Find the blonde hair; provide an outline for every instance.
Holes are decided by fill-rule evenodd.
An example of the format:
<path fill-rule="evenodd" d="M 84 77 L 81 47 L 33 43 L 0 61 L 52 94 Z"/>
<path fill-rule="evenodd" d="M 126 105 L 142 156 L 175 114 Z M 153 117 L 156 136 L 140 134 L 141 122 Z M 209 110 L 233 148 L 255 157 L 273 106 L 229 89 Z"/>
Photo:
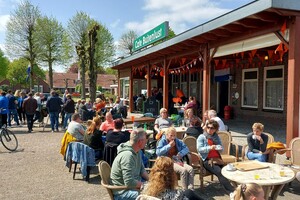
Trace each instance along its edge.
<path fill-rule="evenodd" d="M 15 97 L 19 97 L 20 95 L 20 90 L 16 90 L 14 94 Z"/>
<path fill-rule="evenodd" d="M 88 135 L 93 134 L 97 127 L 99 127 L 101 125 L 101 121 L 100 117 L 94 117 L 93 120 L 88 120 L 88 124 L 87 133 Z"/>
<path fill-rule="evenodd" d="M 176 129 L 174 127 L 170 127 L 167 129 L 165 134 L 168 135 L 171 133 L 174 133 L 172 132 L 176 133 Z"/>
<path fill-rule="evenodd" d="M 192 112 L 194 116 L 194 112 L 192 108 L 190 108 L 184 111 L 184 118 L 188 118 L 188 113 Z"/>
<path fill-rule="evenodd" d="M 173 161 L 169 157 L 161 156 L 156 159 L 155 163 L 150 172 L 149 176 L 149 180 L 148 184 L 146 188 L 142 193 L 146 194 L 147 195 L 157 197 L 167 189 L 174 190 L 175 188 L 177 178 L 175 179 L 176 174 L 175 174 L 173 165 Z"/>
<path fill-rule="evenodd" d="M 261 123 L 255 123 L 252 125 L 252 129 L 257 129 L 261 131 L 265 130 L 264 129 L 264 125 Z"/>
<path fill-rule="evenodd" d="M 167 109 L 165 108 L 161 108 L 160 110 L 160 114 L 164 112 L 167 112 Z"/>
<path fill-rule="evenodd" d="M 255 183 L 249 183 L 247 184 L 242 184 L 237 187 L 234 193 L 235 194 L 234 199 L 235 200 L 249 200 L 251 196 L 253 196 L 255 197 L 263 191 L 262 187 L 259 185 Z"/>

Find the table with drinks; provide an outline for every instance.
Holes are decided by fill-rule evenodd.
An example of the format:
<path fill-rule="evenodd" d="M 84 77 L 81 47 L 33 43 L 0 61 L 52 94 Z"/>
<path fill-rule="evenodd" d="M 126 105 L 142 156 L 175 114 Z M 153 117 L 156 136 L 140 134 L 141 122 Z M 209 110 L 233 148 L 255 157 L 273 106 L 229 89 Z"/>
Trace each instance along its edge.
<path fill-rule="evenodd" d="M 271 199 L 273 200 L 277 199 L 278 195 L 286 183 L 293 181 L 295 177 L 293 170 L 287 167 L 272 163 L 255 161 L 245 161 L 243 162 L 232 163 L 222 168 L 222 172 L 223 176 L 230 180 L 235 184 L 250 183 L 256 183 L 262 186 L 264 190 L 265 194 L 265 199 L 269 199 L 270 191 L 271 193 Z"/>

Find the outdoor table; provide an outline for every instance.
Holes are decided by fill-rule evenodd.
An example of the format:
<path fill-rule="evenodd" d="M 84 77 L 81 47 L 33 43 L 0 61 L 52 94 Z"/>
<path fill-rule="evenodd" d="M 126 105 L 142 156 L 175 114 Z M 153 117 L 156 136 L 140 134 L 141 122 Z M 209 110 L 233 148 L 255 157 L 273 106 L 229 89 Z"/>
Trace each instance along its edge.
<path fill-rule="evenodd" d="M 133 124 L 134 122 L 143 123 L 148 123 L 155 122 L 155 119 L 157 118 L 147 117 L 142 117 L 138 118 L 135 118 L 133 122 L 130 118 L 128 118 L 124 119 L 124 123 L 127 124 Z"/>
<path fill-rule="evenodd" d="M 232 181 L 236 184 L 256 183 L 262 186 L 264 190 L 265 194 L 265 199 L 269 199 L 270 190 L 271 192 L 271 199 L 273 200 L 277 199 L 278 195 L 286 183 L 292 182 L 295 177 L 295 173 L 290 168 L 286 167 L 276 164 L 266 162 L 252 161 L 246 161 L 241 163 L 245 163 L 250 166 L 260 165 L 266 168 L 249 170 L 245 171 L 239 170 L 233 170 L 229 171 L 227 166 L 223 167 L 221 172 L 223 176 Z M 282 175 L 282 171 L 284 172 L 284 176 L 280 176 Z M 240 163 L 238 162 L 237 163 L 233 163 L 233 165 Z M 272 191 L 271 191 L 272 186 L 273 187 Z"/>

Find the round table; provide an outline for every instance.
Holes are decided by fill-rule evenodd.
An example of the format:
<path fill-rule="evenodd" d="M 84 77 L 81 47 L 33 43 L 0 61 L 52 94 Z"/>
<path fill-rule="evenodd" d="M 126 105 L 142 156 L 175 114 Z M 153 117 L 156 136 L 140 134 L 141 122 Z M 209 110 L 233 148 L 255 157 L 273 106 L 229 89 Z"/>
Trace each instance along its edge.
<path fill-rule="evenodd" d="M 254 165 L 257 163 L 266 167 L 267 168 L 261 169 L 256 169 L 248 171 L 234 170 L 236 171 L 228 171 L 228 170 L 227 166 L 223 167 L 221 172 L 223 176 L 232 181 L 236 184 L 249 183 L 256 183 L 262 186 L 264 190 L 265 194 L 265 199 L 268 199 L 271 189 L 272 185 L 273 187 L 271 194 L 271 199 L 273 200 L 277 199 L 277 197 L 280 192 L 286 183 L 293 181 L 295 177 L 295 173 L 290 168 L 282 166 L 277 164 L 269 163 L 264 163 L 257 161 L 244 161 L 249 163 L 249 165 Z M 284 176 L 280 176 L 280 171 L 284 171 Z M 259 179 L 255 179 L 255 175 L 259 175 Z"/>

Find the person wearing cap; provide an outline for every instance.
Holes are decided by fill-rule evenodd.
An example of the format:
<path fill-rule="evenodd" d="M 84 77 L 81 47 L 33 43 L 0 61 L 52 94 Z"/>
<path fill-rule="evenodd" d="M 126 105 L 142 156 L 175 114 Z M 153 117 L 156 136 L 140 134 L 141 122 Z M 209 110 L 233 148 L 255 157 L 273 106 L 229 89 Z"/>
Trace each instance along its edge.
<path fill-rule="evenodd" d="M 61 98 L 60 99 L 55 91 L 51 91 L 51 96 L 48 100 L 46 104 L 46 106 L 48 110 L 50 118 L 50 121 L 52 132 L 54 132 L 54 130 L 58 132 L 59 131 L 58 129 L 59 123 L 58 118 L 59 120 L 59 114 L 61 110 L 61 105 L 63 105 Z"/>

